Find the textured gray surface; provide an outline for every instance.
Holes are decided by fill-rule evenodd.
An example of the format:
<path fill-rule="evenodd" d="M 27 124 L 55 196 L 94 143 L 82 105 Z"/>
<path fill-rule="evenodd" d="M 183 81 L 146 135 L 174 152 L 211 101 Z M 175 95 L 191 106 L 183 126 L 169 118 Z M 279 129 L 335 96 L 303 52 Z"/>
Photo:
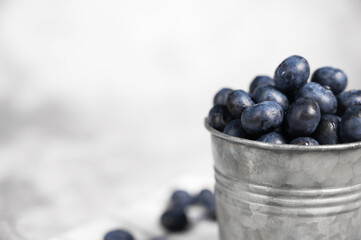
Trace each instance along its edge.
<path fill-rule="evenodd" d="M 272 145 L 231 137 L 212 129 L 206 124 L 207 128 L 212 132 L 212 144 L 216 174 L 216 187 L 217 213 L 222 240 L 303 240 L 307 239 L 320 240 L 332 239 L 345 240 L 357 240 L 361 238 L 361 143 L 356 143 L 333 146 L 322 146 Z"/>
<path fill-rule="evenodd" d="M 106 232 L 110 230 L 119 228 L 124 229 L 132 233 L 136 240 L 149 240 L 157 237 L 166 236 L 166 232 L 161 227 L 159 221 L 160 216 L 166 207 L 170 196 L 171 190 L 183 188 L 194 194 L 205 188 L 212 188 L 213 184 L 209 182 L 209 178 L 203 178 L 199 176 L 186 175 L 172 180 L 165 185 L 155 190 L 152 194 L 133 203 L 128 205 L 120 211 L 115 211 L 106 215 L 96 218 L 49 239 L 50 240 L 101 240 Z M 204 208 L 194 207 L 188 208 L 187 216 L 191 222 L 195 222 L 187 231 L 175 234 L 169 234 L 165 240 L 197 240 L 201 239 L 214 240 L 218 239 L 218 229 L 216 223 L 213 221 L 204 220 L 199 222 L 197 219 L 204 214 Z"/>

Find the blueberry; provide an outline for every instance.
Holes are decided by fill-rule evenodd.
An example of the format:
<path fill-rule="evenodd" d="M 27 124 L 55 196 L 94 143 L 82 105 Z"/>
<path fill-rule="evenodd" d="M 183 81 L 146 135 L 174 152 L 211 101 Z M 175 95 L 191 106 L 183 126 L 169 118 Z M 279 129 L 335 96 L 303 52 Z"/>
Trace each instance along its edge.
<path fill-rule="evenodd" d="M 301 98 L 311 98 L 317 101 L 319 105 L 322 114 L 335 114 L 337 111 L 337 100 L 335 96 L 332 91 L 327 89 L 319 84 L 314 82 L 312 82 L 305 85 L 299 90 L 297 94 L 296 99 Z"/>
<path fill-rule="evenodd" d="M 275 132 L 271 132 L 260 137 L 257 141 L 268 143 L 279 144 L 285 144 L 286 142 L 286 141 L 282 135 L 274 131 Z"/>
<path fill-rule="evenodd" d="M 178 232 L 186 229 L 188 225 L 188 220 L 186 215 L 184 211 L 180 209 L 170 209 L 163 213 L 163 215 L 161 217 L 161 223 L 163 227 L 167 230 L 171 232 Z"/>
<path fill-rule="evenodd" d="M 320 144 L 314 139 L 309 137 L 301 137 L 297 138 L 291 141 L 290 144 L 299 145 L 304 145 L 308 146 L 315 145 L 315 146 Z"/>
<path fill-rule="evenodd" d="M 267 76 L 262 75 L 260 76 L 255 77 L 250 86 L 250 91 L 249 91 L 251 96 L 254 96 L 254 94 L 258 87 L 269 86 L 274 86 L 274 84 L 275 84 L 273 79 Z"/>
<path fill-rule="evenodd" d="M 214 195 L 212 191 L 208 189 L 203 189 L 195 198 L 195 203 L 200 204 L 206 206 L 210 204 L 210 205 L 214 205 L 212 204 L 215 203 L 215 199 Z"/>
<path fill-rule="evenodd" d="M 292 102 L 296 101 L 296 96 L 298 92 L 299 88 L 298 90 L 293 91 L 286 94 L 287 97 L 289 101 L 289 103 L 294 103 Z"/>
<path fill-rule="evenodd" d="M 227 108 L 233 117 L 238 118 L 240 117 L 245 108 L 250 106 L 254 105 L 254 103 L 249 95 L 245 91 L 241 90 L 234 90 L 229 96 L 227 100 Z"/>
<path fill-rule="evenodd" d="M 282 62 L 278 67 L 275 72 L 274 79 L 276 88 L 277 88 L 286 93 L 289 93 L 294 91 L 305 85 L 310 74 L 310 68 L 308 63 L 306 59 L 300 56 L 295 55 L 290 57 L 289 57 Z"/>
<path fill-rule="evenodd" d="M 284 123 L 283 121 L 282 126 L 281 124 L 278 128 L 274 129 L 274 133 L 275 132 L 279 134 L 284 137 L 285 137 L 285 134 L 287 134 L 284 129 Z"/>
<path fill-rule="evenodd" d="M 207 209 L 208 216 L 213 219 L 215 219 L 216 210 L 216 206 L 215 197 L 213 193 L 209 190 L 207 189 L 205 189 L 201 191 L 196 198 L 196 203 L 197 203 L 203 206 Z"/>
<path fill-rule="evenodd" d="M 222 89 L 218 91 L 214 98 L 213 104 L 215 105 L 219 105 L 226 106 L 227 100 L 227 99 L 229 95 L 233 90 L 229 88 L 222 88 Z"/>
<path fill-rule="evenodd" d="M 324 86 L 329 86 L 333 93 L 336 95 L 340 93 L 345 90 L 348 81 L 347 78 L 346 74 L 341 70 L 336 68 L 330 67 L 324 67 L 317 69 L 313 74 L 311 80 L 312 82 L 316 82 Z"/>
<path fill-rule="evenodd" d="M 333 115 L 323 115 L 317 128 L 313 134 L 312 137 L 316 140 L 322 145 L 326 145 L 337 144 L 339 143 L 339 139 L 338 135 L 339 131 L 339 127 L 341 119 L 339 116 Z"/>
<path fill-rule="evenodd" d="M 114 230 L 107 233 L 106 234 L 104 237 L 104 240 L 134 240 L 133 236 L 129 233 L 123 230 L 121 230 L 117 229 L 119 230 Z"/>
<path fill-rule="evenodd" d="M 287 131 L 290 135 L 294 137 L 307 136 L 311 135 L 316 129 L 319 123 L 321 118 L 321 114 L 320 109 L 318 103 L 314 99 L 308 98 L 299 98 L 291 105 L 287 114 L 286 115 L 286 127 Z"/>
<path fill-rule="evenodd" d="M 193 202 L 193 197 L 187 192 L 182 190 L 178 190 L 174 192 L 171 197 L 171 201 L 173 206 L 173 208 L 178 207 L 183 209 L 187 207 Z"/>
<path fill-rule="evenodd" d="M 231 121 L 226 125 L 226 126 L 223 132 L 224 133 L 228 135 L 236 137 L 243 138 L 247 139 L 249 137 L 247 133 L 244 129 L 242 125 L 242 123 L 241 119 L 236 119 Z"/>
<path fill-rule="evenodd" d="M 265 101 L 257 104 L 251 107 L 246 108 L 242 115 L 241 119 L 242 121 L 242 125 L 246 132 L 252 135 L 264 134 L 280 126 L 282 123 L 284 116 L 284 112 L 282 108 L 278 103 L 269 101 Z"/>
<path fill-rule="evenodd" d="M 353 105 L 348 108 L 343 116 L 341 120 L 340 129 L 340 135 L 341 139 L 345 142 L 354 142 L 361 141 L 361 104 L 356 104 L 358 105 Z"/>
<path fill-rule="evenodd" d="M 226 107 L 219 105 L 215 105 L 210 111 L 208 117 L 208 122 L 210 126 L 219 131 L 223 131 L 224 128 L 227 124 L 232 118 Z"/>
<path fill-rule="evenodd" d="M 273 87 L 268 86 L 264 86 L 262 87 L 258 87 L 254 93 L 253 97 L 257 103 L 258 103 L 266 101 L 272 101 L 276 102 L 281 105 L 284 110 L 287 110 L 289 103 L 287 96 L 285 95 L 281 92 Z"/>
<path fill-rule="evenodd" d="M 361 90 L 349 90 L 351 91 L 344 92 L 338 95 L 338 98 L 337 96 L 339 106 L 338 113 L 341 117 L 349 107 L 355 104 L 361 104 Z"/>

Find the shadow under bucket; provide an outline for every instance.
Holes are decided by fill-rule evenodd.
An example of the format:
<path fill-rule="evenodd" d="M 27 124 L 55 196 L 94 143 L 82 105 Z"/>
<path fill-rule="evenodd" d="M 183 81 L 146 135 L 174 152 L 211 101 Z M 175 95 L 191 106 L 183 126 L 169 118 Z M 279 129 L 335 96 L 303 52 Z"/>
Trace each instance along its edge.
<path fill-rule="evenodd" d="M 212 148 L 214 160 L 216 183 L 215 189 L 217 209 L 217 218 L 219 226 L 221 240 L 344 240 L 361 240 L 361 142 L 347 144 L 315 146 L 279 145 L 265 143 L 228 136 L 210 127 L 206 118 L 205 125 L 212 136 Z"/>

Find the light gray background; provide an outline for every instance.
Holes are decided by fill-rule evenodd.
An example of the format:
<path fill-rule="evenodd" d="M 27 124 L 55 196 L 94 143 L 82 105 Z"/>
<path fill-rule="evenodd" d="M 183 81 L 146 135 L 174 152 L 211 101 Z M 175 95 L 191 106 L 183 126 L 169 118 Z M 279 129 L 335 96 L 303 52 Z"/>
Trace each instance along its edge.
<path fill-rule="evenodd" d="M 189 174 L 208 178 L 211 184 L 213 180 L 209 137 L 203 126 L 203 119 L 208 113 L 214 93 L 223 86 L 247 89 L 250 81 L 257 74 L 273 74 L 274 70 L 283 59 L 293 54 L 299 54 L 308 59 L 312 69 L 327 65 L 339 67 L 347 73 L 351 88 L 361 87 L 361 2 L 357 0 L 332 1 L 328 0 L 314 1 L 229 1 L 191 0 L 175 1 L 101 0 L 0 0 L 0 239 L 44 239 L 61 233 L 89 220 L 127 206 L 137 200 L 145 199 L 157 189 L 178 176 Z"/>

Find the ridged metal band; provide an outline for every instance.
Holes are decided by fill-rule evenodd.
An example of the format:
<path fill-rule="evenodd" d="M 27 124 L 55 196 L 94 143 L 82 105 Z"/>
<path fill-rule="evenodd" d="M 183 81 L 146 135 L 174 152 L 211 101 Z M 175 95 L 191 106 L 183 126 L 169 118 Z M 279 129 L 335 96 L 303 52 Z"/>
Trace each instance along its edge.
<path fill-rule="evenodd" d="M 278 186 L 273 187 L 243 181 L 239 179 L 234 179 L 221 173 L 218 169 L 215 169 L 216 175 L 216 190 L 217 196 L 222 198 L 221 202 L 225 201 L 232 206 L 249 212 L 270 215 L 274 215 L 300 217 L 320 217 L 338 215 L 358 210 L 361 206 L 361 184 L 342 188 L 326 189 L 289 189 L 286 187 L 283 189 Z"/>

